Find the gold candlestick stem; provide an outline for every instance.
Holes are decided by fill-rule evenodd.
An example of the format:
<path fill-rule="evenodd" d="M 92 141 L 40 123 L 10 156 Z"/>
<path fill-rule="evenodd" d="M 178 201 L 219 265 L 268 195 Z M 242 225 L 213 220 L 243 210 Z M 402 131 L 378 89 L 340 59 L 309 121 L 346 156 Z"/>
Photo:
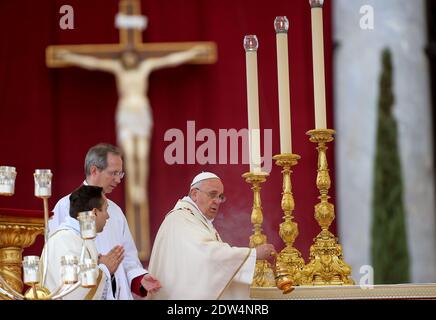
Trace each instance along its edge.
<path fill-rule="evenodd" d="M 48 196 L 44 196 L 45 197 L 42 197 L 43 201 L 44 211 L 44 223 L 45 227 L 44 234 L 44 244 L 48 243 L 49 234 L 48 215 L 49 217 Z M 48 265 L 47 261 L 48 255 L 48 249 L 44 251 L 44 261 L 45 261 L 43 270 L 42 275 L 41 287 L 43 287 L 44 289 L 47 273 Z"/>
<path fill-rule="evenodd" d="M 342 255 L 342 248 L 337 239 L 328 229 L 335 218 L 334 207 L 328 200 L 329 199 L 328 192 L 331 185 L 326 154 L 326 143 L 330 142 L 334 140 L 333 135 L 336 131 L 329 129 L 319 129 L 306 132 L 310 137 L 310 141 L 318 144 L 317 148 L 318 152 L 318 165 L 316 183 L 320 193 L 320 201 L 315 207 L 315 218 L 322 229 L 315 239 L 313 244 L 310 249 L 310 262 L 304 267 L 304 274 L 308 285 L 350 285 L 355 283 L 350 277 L 352 271 L 350 266 L 344 262 Z"/>
<path fill-rule="evenodd" d="M 260 245 L 267 243 L 267 237 L 262 232 L 263 215 L 262 212 L 260 192 L 260 184 L 266 181 L 267 173 L 253 173 L 249 172 L 242 175 L 246 182 L 250 184 L 253 191 L 253 206 L 251 216 L 251 222 L 254 227 L 254 234 L 250 236 L 250 247 L 255 248 Z M 256 260 L 256 264 L 252 287 L 275 287 L 274 274 L 270 264 L 267 260 Z"/>
<path fill-rule="evenodd" d="M 298 236 L 298 225 L 293 221 L 293 211 L 295 207 L 294 197 L 292 193 L 291 172 L 292 174 L 291 167 L 297 164 L 301 156 L 294 154 L 281 154 L 273 157 L 277 165 L 283 168 L 282 172 L 283 176 L 283 190 L 282 194 L 281 207 L 284 213 L 283 220 L 279 228 L 279 234 L 285 245 L 285 247 L 277 256 L 275 269 L 276 273 L 276 284 L 279 289 L 283 290 L 283 293 L 287 293 L 293 290 L 293 286 L 301 285 L 304 281 L 302 272 L 305 264 L 300 252 L 292 246 Z"/>
<path fill-rule="evenodd" d="M 48 205 L 48 197 L 43 197 L 44 215 L 45 232 L 44 237 L 45 243 L 47 243 L 49 234 L 48 225 L 49 208 Z"/>
<path fill-rule="evenodd" d="M 36 300 L 37 299 L 39 298 L 38 295 L 35 284 L 32 284 L 32 288 L 33 294 Z"/>

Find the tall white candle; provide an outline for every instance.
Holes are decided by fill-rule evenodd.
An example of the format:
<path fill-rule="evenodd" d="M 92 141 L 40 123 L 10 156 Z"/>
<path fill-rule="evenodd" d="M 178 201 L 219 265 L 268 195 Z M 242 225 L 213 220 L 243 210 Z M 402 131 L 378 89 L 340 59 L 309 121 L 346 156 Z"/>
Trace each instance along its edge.
<path fill-rule="evenodd" d="M 274 24 L 276 33 L 277 60 L 278 80 L 279 110 L 280 138 L 280 148 L 281 154 L 292 153 L 291 128 L 290 100 L 289 83 L 288 47 L 288 39 L 287 34 L 289 26 L 289 22 L 285 16 L 276 17 Z"/>
<path fill-rule="evenodd" d="M 257 57 L 258 41 L 256 35 L 247 35 L 244 39 L 244 46 L 246 53 L 246 65 L 247 87 L 248 122 L 249 136 L 250 171 L 253 173 L 261 173 L 260 140 L 259 111 L 258 86 Z"/>
<path fill-rule="evenodd" d="M 324 0 L 310 0 L 311 10 L 312 32 L 313 69 L 314 87 L 315 117 L 315 129 L 327 129 L 326 118 L 326 108 L 325 85 L 324 56 L 323 24 L 322 7 Z"/>

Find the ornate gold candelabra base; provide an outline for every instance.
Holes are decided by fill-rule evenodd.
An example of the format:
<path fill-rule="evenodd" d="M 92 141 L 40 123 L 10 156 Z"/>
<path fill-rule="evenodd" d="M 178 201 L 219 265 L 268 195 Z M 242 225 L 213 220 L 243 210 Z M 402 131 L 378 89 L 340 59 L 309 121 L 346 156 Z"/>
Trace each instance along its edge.
<path fill-rule="evenodd" d="M 255 248 L 260 245 L 267 243 L 267 239 L 266 235 L 262 234 L 262 229 L 263 217 L 261 204 L 260 189 L 261 189 L 260 184 L 266 181 L 267 173 L 253 173 L 249 172 L 242 175 L 246 182 L 250 184 L 253 191 L 253 206 L 251 216 L 251 222 L 254 227 L 254 234 L 250 236 L 250 247 Z M 252 285 L 254 287 L 275 287 L 274 274 L 270 264 L 267 260 L 257 260 Z"/>
<path fill-rule="evenodd" d="M 23 288 L 21 265 L 23 249 L 33 244 L 37 236 L 44 233 L 44 225 L 42 219 L 36 218 L 28 218 L 8 216 L 0 214 L 0 274 L 3 278 L 12 288 L 18 292 L 22 292 Z"/>
<path fill-rule="evenodd" d="M 306 285 L 350 285 L 355 283 L 350 277 L 351 273 L 351 267 L 343 261 L 341 245 L 337 241 L 337 239 L 328 229 L 335 217 L 334 208 L 333 204 L 328 202 L 328 191 L 331 185 L 326 154 L 326 143 L 330 142 L 334 140 L 333 135 L 336 131 L 329 129 L 319 129 L 306 132 L 310 137 L 310 141 L 318 144 L 318 170 L 316 182 L 318 188 L 320 192 L 320 201 L 315 207 L 315 217 L 322 230 L 314 240 L 314 244 L 310 247 L 310 261 L 304 268 L 303 272 L 305 277 Z"/>
<path fill-rule="evenodd" d="M 305 282 L 302 273 L 305 263 L 299 251 L 293 247 L 295 240 L 298 236 L 298 225 L 293 221 L 293 211 L 295 207 L 294 199 L 292 193 L 291 172 L 291 167 L 297 164 L 301 156 L 294 154 L 280 154 L 273 157 L 277 165 L 282 167 L 283 181 L 283 190 L 281 203 L 281 207 L 284 213 L 283 220 L 279 227 L 279 235 L 285 244 L 285 248 L 277 255 L 275 270 L 276 276 L 276 285 L 284 294 L 292 291 L 294 286 L 300 285 Z"/>

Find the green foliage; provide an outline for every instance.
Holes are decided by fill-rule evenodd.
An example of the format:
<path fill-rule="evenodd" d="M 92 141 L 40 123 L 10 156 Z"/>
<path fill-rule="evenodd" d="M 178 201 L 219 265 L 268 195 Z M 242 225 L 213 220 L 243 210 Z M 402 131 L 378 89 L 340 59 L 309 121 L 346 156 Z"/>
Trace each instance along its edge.
<path fill-rule="evenodd" d="M 378 104 L 378 120 L 375 165 L 374 169 L 373 202 L 372 241 L 372 262 L 374 269 L 374 281 L 377 284 L 409 283 L 409 259 L 405 220 L 405 210 L 403 200 L 403 190 L 402 171 L 399 153 L 397 124 L 392 112 L 395 100 L 393 90 L 393 71 L 390 51 L 386 48 L 382 54 L 382 73 L 380 79 L 380 88 Z"/>

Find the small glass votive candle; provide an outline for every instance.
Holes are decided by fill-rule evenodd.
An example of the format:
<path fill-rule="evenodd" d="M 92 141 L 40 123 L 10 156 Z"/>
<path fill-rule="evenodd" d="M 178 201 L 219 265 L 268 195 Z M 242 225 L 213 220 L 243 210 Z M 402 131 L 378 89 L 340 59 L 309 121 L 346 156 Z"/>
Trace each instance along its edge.
<path fill-rule="evenodd" d="M 66 255 L 61 257 L 61 274 L 62 280 L 64 284 L 73 284 L 77 282 L 78 280 L 78 259 L 76 256 L 70 255 Z"/>
<path fill-rule="evenodd" d="M 0 166 L 0 195 L 7 196 L 12 196 L 14 193 L 15 180 L 16 176 L 16 172 L 15 167 L 7 166 Z"/>
<path fill-rule="evenodd" d="M 84 259 L 84 263 L 79 265 L 80 269 L 80 273 L 79 277 L 81 284 L 82 287 L 89 288 L 96 286 L 97 282 L 97 276 L 98 270 L 96 269 L 97 265 L 96 261 L 92 259 L 86 258 L 88 259 Z"/>
<path fill-rule="evenodd" d="M 322 8 L 323 6 L 324 0 L 309 0 L 309 5 L 310 3 L 311 8 L 318 8 L 316 7 Z"/>
<path fill-rule="evenodd" d="M 246 52 L 255 52 L 258 50 L 259 44 L 258 40 L 256 35 L 247 35 L 244 37 L 243 44 L 244 48 Z"/>
<path fill-rule="evenodd" d="M 51 196 L 51 192 L 52 174 L 50 169 L 36 169 L 34 174 L 34 178 L 35 186 L 34 193 L 36 197 L 42 197 L 42 198 Z"/>
<path fill-rule="evenodd" d="M 22 263 L 23 267 L 23 281 L 26 285 L 30 285 L 39 283 L 40 281 L 39 268 L 39 257 L 37 256 L 25 256 L 23 259 Z"/>
<path fill-rule="evenodd" d="M 96 217 L 94 212 L 92 211 L 84 211 L 78 213 L 78 218 L 80 225 L 81 237 L 86 240 L 90 239 L 94 239 L 96 236 Z"/>
<path fill-rule="evenodd" d="M 287 33 L 289 29 L 289 22 L 286 16 L 277 16 L 274 21 L 274 26 L 276 33 Z"/>

